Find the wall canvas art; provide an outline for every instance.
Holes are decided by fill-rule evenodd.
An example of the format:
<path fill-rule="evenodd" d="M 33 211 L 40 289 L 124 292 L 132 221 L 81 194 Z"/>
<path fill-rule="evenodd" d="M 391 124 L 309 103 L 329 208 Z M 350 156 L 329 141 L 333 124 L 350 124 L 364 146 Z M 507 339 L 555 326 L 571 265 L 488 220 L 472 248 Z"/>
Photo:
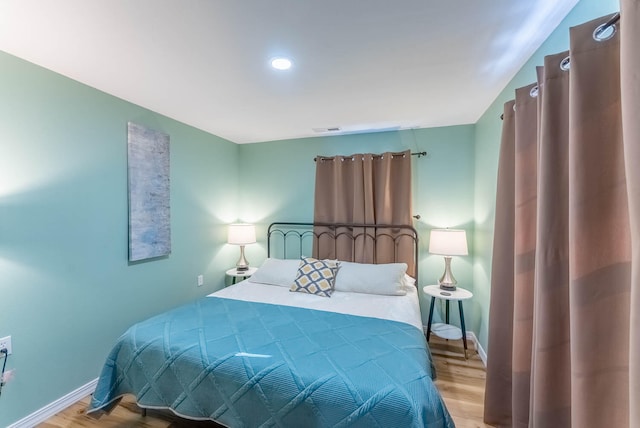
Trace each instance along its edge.
<path fill-rule="evenodd" d="M 170 210 L 170 158 L 169 135 L 129 122 L 128 127 L 128 157 L 129 223 L 129 261 L 136 261 L 170 255 L 171 249 Z"/>

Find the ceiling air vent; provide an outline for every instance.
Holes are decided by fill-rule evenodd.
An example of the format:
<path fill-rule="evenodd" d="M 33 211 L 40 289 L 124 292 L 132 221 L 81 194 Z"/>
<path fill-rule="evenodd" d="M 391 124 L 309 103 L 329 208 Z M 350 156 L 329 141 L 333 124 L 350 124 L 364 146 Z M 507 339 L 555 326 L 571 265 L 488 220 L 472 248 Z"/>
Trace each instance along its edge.
<path fill-rule="evenodd" d="M 333 127 L 315 128 L 312 128 L 313 131 L 317 133 L 323 133 L 332 132 L 336 132 L 341 130 L 341 128 L 337 126 Z"/>

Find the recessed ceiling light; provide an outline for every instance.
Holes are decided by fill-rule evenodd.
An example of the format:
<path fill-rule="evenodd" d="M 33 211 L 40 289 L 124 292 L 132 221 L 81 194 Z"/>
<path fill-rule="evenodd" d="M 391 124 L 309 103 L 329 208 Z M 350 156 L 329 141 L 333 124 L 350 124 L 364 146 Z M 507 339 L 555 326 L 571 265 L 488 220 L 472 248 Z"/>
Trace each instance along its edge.
<path fill-rule="evenodd" d="M 290 59 L 282 57 L 276 57 L 278 58 L 273 58 L 271 61 L 271 66 L 276 69 L 279 70 L 286 70 L 290 69 L 292 65 L 292 61 Z"/>

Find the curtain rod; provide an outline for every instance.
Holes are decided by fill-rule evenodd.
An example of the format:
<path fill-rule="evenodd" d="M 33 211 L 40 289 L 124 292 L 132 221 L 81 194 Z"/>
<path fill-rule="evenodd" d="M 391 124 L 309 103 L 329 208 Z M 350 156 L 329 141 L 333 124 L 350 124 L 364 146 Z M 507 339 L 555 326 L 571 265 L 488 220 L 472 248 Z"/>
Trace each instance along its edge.
<path fill-rule="evenodd" d="M 426 151 L 422 151 L 420 152 L 413 152 L 412 151 L 411 156 L 418 156 L 418 158 L 422 157 L 423 156 L 427 156 L 428 153 Z M 319 157 L 322 160 L 329 160 L 335 158 L 335 156 L 318 156 L 313 158 L 314 162 L 316 162 Z M 402 155 L 402 153 L 392 153 L 392 156 L 397 156 Z M 375 157 L 379 157 L 382 155 L 372 155 Z"/>
<path fill-rule="evenodd" d="M 620 12 L 617 12 L 605 23 L 597 28 L 594 33 L 594 38 L 598 37 L 612 26 L 613 26 L 619 22 L 620 18 Z M 500 117 L 501 120 L 504 120 L 504 114 L 501 114 Z"/>
<path fill-rule="evenodd" d="M 619 22 L 620 18 L 620 12 L 617 12 L 601 27 L 597 31 L 596 36 L 607 30 L 610 27 L 614 25 Z"/>

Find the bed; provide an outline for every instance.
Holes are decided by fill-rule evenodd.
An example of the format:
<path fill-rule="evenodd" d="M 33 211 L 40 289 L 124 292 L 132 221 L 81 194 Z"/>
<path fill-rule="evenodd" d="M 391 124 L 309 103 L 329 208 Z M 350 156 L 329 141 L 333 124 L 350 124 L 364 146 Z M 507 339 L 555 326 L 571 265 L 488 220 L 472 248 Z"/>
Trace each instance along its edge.
<path fill-rule="evenodd" d="M 429 350 L 423 334 L 415 280 L 405 272 L 408 265 L 398 260 L 388 263 L 360 263 L 303 256 L 328 229 L 311 224 L 275 223 L 268 228 L 268 258 L 251 278 L 132 326 L 118 340 L 106 360 L 88 411 L 95 415 L 110 411 L 124 394 L 133 394 L 140 408 L 167 409 L 184 418 L 196 420 L 211 420 L 228 427 L 454 427 L 453 422 L 432 380 L 434 373 Z M 309 271 L 311 276 L 326 272 L 333 287 L 324 297 L 313 283 L 310 291 L 291 292 L 297 286 L 306 287 L 304 268 L 311 265 L 319 271 Z M 407 225 L 394 230 L 394 236 L 410 236 L 417 252 L 417 233 Z M 341 225 L 334 233 L 344 234 L 346 229 L 356 240 L 362 225 Z M 366 225 L 375 235 L 390 236 L 376 226 Z M 417 254 L 411 263 L 417 272 Z M 293 248 L 298 257 L 288 260 Z M 274 248 L 281 253 L 278 258 L 273 255 Z"/>

